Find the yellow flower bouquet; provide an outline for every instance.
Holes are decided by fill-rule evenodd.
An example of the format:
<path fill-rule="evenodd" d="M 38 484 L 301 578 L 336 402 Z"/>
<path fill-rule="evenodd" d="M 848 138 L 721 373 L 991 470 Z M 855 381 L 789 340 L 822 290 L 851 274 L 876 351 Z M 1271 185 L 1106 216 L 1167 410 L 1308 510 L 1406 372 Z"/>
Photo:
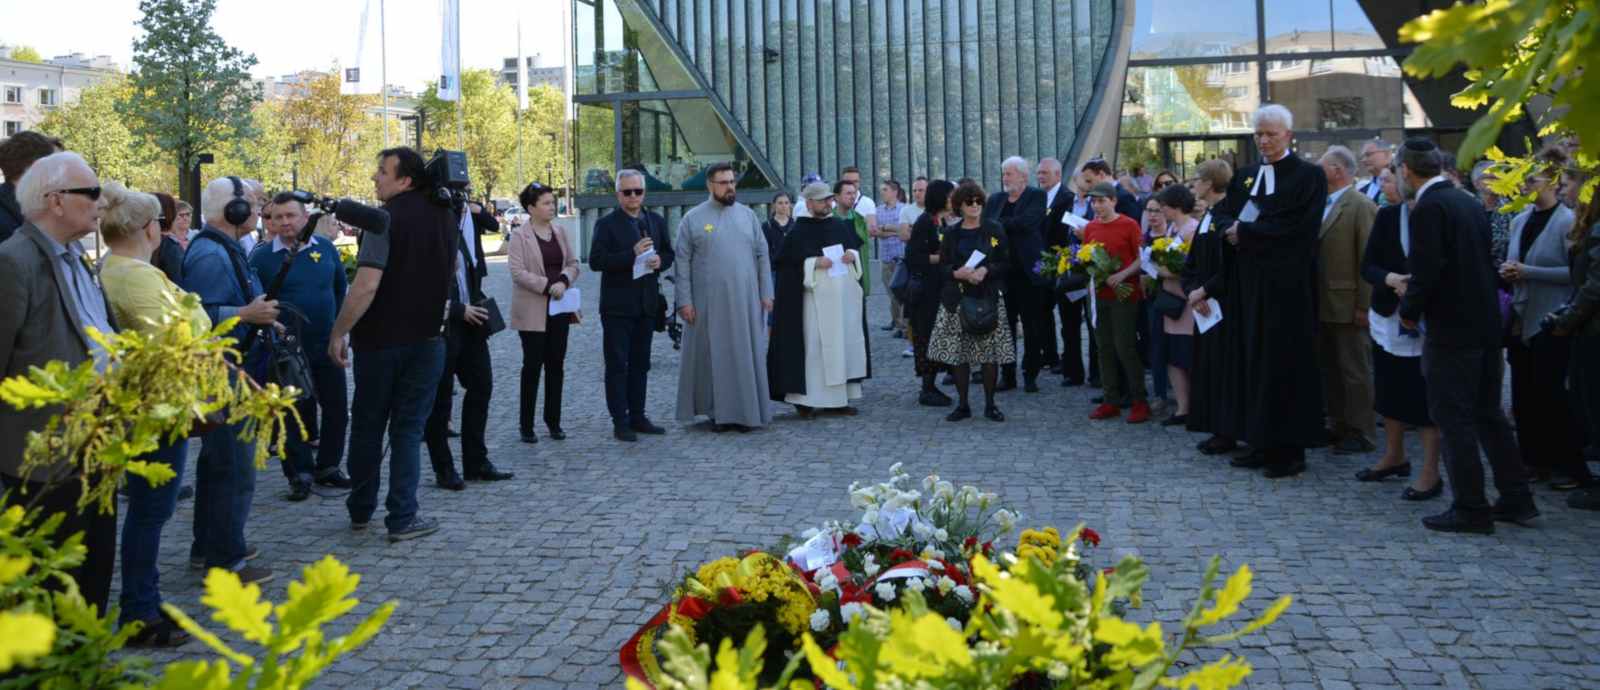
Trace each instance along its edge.
<path fill-rule="evenodd" d="M 1158 265 L 1174 275 L 1180 274 L 1186 259 L 1190 246 L 1178 237 L 1161 237 L 1154 240 L 1151 247 L 1151 260 Z"/>
<path fill-rule="evenodd" d="M 1080 246 L 1076 254 L 1077 262 L 1088 274 L 1096 286 L 1104 286 L 1111 275 L 1123 270 L 1122 262 L 1111 255 L 1102 242 L 1087 242 Z M 1132 296 L 1133 284 L 1125 280 L 1113 288 L 1118 300 L 1127 300 Z"/>

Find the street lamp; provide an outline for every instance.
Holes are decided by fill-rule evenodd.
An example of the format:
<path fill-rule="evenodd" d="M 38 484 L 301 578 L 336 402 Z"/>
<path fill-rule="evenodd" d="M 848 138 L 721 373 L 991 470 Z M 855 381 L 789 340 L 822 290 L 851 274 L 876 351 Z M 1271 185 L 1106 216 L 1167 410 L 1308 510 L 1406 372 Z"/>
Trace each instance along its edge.
<path fill-rule="evenodd" d="M 303 142 L 294 142 L 290 148 L 290 152 L 293 157 L 292 164 L 292 177 L 291 188 L 294 190 L 299 190 L 298 179 L 298 171 L 299 153 L 303 146 Z"/>
<path fill-rule="evenodd" d="M 199 211 L 200 207 L 201 179 L 201 166 L 214 163 L 214 155 L 210 153 L 198 153 L 195 158 L 194 167 L 189 171 L 189 188 L 192 194 L 189 200 L 196 212 L 191 214 L 191 228 L 201 228 L 202 215 Z"/>

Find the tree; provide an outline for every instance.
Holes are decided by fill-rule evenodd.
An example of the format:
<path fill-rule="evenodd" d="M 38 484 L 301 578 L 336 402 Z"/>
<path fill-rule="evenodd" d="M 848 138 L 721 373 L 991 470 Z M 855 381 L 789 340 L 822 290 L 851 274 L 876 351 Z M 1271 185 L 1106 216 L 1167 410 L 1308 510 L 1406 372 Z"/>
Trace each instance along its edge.
<path fill-rule="evenodd" d="M 134 134 L 146 137 L 172 158 L 179 174 L 184 198 L 197 205 L 198 190 L 188 189 L 183 177 L 194 165 L 198 154 L 250 137 L 253 129 L 253 107 L 261 97 L 248 72 L 257 59 L 228 45 L 210 28 L 216 0 L 140 0 L 142 36 L 134 40 L 133 94 L 121 111 L 134 123 Z"/>
<path fill-rule="evenodd" d="M 283 121 L 283 104 L 275 102 L 259 102 L 251 109 L 245 128 L 223 138 L 212 150 L 216 158 L 205 178 L 213 178 L 220 175 L 235 175 L 242 178 L 260 180 L 269 192 L 288 189 L 292 181 L 292 139 Z"/>
<path fill-rule="evenodd" d="M 423 139 L 424 147 L 430 151 L 440 148 L 465 151 L 476 197 L 492 197 L 505 181 L 515 176 L 514 158 L 516 150 L 515 96 L 513 87 L 496 84 L 493 70 L 464 70 L 461 76 L 461 100 L 456 102 L 437 99 L 435 83 L 429 83 L 417 107 L 427 114 L 427 125 Z M 465 140 L 458 144 L 457 129 L 457 105 L 460 105 Z"/>
<path fill-rule="evenodd" d="M 515 181 L 518 187 L 537 180 L 558 188 L 565 188 L 570 185 L 572 169 L 568 127 L 565 115 L 565 95 L 558 89 L 545 85 L 529 89 L 529 107 L 521 115 L 522 164 L 523 178 Z"/>
<path fill-rule="evenodd" d="M 161 162 L 157 149 L 133 134 L 128 125 L 128 120 L 119 111 L 120 107 L 131 95 L 131 85 L 126 79 L 118 78 L 93 85 L 83 90 L 77 99 L 51 110 L 38 126 L 39 130 L 62 139 L 68 149 L 82 154 L 101 178 L 118 180 L 136 189 L 155 191 L 170 188 L 171 168 Z"/>
<path fill-rule="evenodd" d="M 36 49 L 30 46 L 19 46 L 11 50 L 10 59 L 19 62 L 38 63 L 42 63 L 43 59 Z"/>
<path fill-rule="evenodd" d="M 336 70 L 322 74 L 304 74 L 301 84 L 293 94 L 282 103 L 281 120 L 289 141 L 298 145 L 298 169 L 301 188 L 336 196 L 364 195 L 371 192 L 370 174 L 382 140 L 381 119 L 370 111 L 377 103 L 376 96 L 346 95 L 340 92 L 341 81 Z"/>
<path fill-rule="evenodd" d="M 1492 145 L 1507 125 L 1532 116 L 1541 137 L 1561 138 L 1574 147 L 1576 172 L 1593 173 L 1600 169 L 1600 137 L 1592 134 L 1600 129 L 1600 73 L 1585 67 L 1600 48 L 1600 0 L 1489 0 L 1481 3 L 1459 3 L 1412 20 L 1400 28 L 1401 41 L 1419 44 L 1404 64 L 1405 72 L 1418 78 L 1443 77 L 1461 65 L 1470 84 L 1452 97 L 1452 105 L 1469 110 L 1488 109 L 1470 128 L 1457 154 L 1464 166 L 1484 155 L 1496 160 L 1497 181 L 1491 187 L 1499 194 L 1517 199 L 1518 207 L 1533 197 L 1521 189 L 1523 180 L 1542 165 L 1531 156 L 1508 157 Z M 1585 201 L 1591 199 L 1600 177 L 1591 174 L 1581 193 Z M 1549 103 L 1540 113 L 1530 113 L 1530 104 Z"/>

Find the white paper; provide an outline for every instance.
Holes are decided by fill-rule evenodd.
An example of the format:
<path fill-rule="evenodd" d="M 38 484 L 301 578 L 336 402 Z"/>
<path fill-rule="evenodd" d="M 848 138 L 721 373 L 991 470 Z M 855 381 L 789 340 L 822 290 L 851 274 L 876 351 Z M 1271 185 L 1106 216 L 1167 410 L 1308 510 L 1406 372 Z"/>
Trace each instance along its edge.
<path fill-rule="evenodd" d="M 1197 309 L 1193 311 L 1194 319 L 1197 328 L 1200 333 L 1204 333 L 1208 331 L 1223 319 L 1223 314 L 1218 301 L 1214 298 L 1208 298 L 1205 303 L 1209 307 L 1210 315 L 1204 315 Z"/>
<path fill-rule="evenodd" d="M 1093 294 L 1096 288 L 1094 279 L 1091 275 L 1087 290 L 1090 296 L 1089 305 L 1089 315 L 1091 328 L 1097 327 L 1097 299 Z"/>
<path fill-rule="evenodd" d="M 972 269 L 977 267 L 983 260 L 986 256 L 982 251 L 974 250 L 965 264 L 963 268 Z"/>
<path fill-rule="evenodd" d="M 1087 226 L 1089 220 L 1074 213 L 1068 212 L 1062 216 L 1061 223 L 1069 226 L 1075 229 L 1081 229 Z"/>
<path fill-rule="evenodd" d="M 1088 288 L 1068 292 L 1066 295 L 1070 302 L 1078 302 L 1084 299 L 1089 293 Z"/>
<path fill-rule="evenodd" d="M 559 299 L 549 299 L 548 315 L 552 316 L 567 313 L 577 313 L 581 306 L 581 296 L 580 289 L 576 287 L 569 287 Z"/>
<path fill-rule="evenodd" d="M 1247 201 L 1240 214 L 1237 220 L 1241 222 L 1253 222 L 1258 219 L 1260 211 L 1253 201 Z"/>
<path fill-rule="evenodd" d="M 786 556 L 790 561 L 800 565 L 805 571 L 812 571 L 829 566 L 837 561 L 838 554 L 833 532 L 824 531 L 815 535 L 800 546 L 790 551 Z"/>
<path fill-rule="evenodd" d="M 827 246 L 822 248 L 823 256 L 829 259 L 831 263 L 827 275 L 833 277 L 848 276 L 848 267 L 843 263 L 842 259 L 845 251 L 841 244 L 837 244 Z"/>
<path fill-rule="evenodd" d="M 1160 278 L 1159 270 L 1152 258 L 1153 249 L 1150 247 L 1143 247 L 1141 251 L 1140 261 L 1142 270 L 1152 278 L 1156 279 Z"/>
<path fill-rule="evenodd" d="M 655 249 L 651 248 L 641 254 L 637 255 L 633 267 L 632 276 L 634 280 L 647 275 L 653 271 L 646 264 L 650 258 L 656 255 Z"/>

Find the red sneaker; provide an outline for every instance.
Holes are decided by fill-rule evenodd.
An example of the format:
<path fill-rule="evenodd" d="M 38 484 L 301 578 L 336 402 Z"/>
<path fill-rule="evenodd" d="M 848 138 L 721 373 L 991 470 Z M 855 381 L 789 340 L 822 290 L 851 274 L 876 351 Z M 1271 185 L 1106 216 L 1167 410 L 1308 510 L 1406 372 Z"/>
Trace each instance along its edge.
<path fill-rule="evenodd" d="M 1093 410 L 1088 417 L 1092 420 L 1100 420 L 1120 417 L 1120 409 L 1118 406 L 1102 403 Z"/>
<path fill-rule="evenodd" d="M 1146 401 L 1140 401 L 1134 403 L 1131 409 L 1130 414 L 1126 421 L 1130 424 L 1135 424 L 1147 422 L 1151 416 L 1150 409 Z"/>

